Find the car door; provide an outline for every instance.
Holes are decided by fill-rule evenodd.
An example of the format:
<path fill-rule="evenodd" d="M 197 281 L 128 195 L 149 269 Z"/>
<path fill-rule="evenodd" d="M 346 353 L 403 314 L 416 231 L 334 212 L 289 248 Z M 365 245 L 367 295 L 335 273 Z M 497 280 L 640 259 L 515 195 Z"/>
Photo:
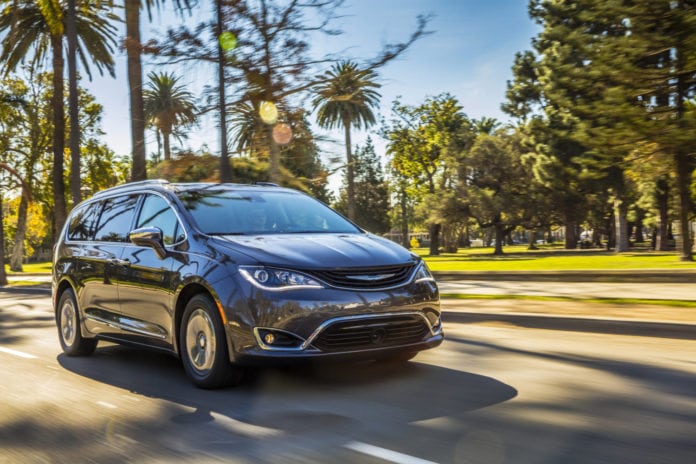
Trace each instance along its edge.
<path fill-rule="evenodd" d="M 172 345 L 176 334 L 173 333 L 174 297 L 177 282 L 172 271 L 176 262 L 174 253 L 168 253 L 163 257 L 159 257 L 151 247 L 137 245 L 130 243 L 125 249 L 120 259 L 129 264 L 124 270 L 119 283 L 120 310 L 122 317 L 132 321 L 134 332 L 149 339 L 148 344 L 160 342 Z M 168 202 L 162 197 L 156 194 L 147 194 L 143 198 L 135 224 L 134 229 L 146 227 L 157 227 L 162 231 L 164 248 L 170 248 L 185 239 L 184 230 L 176 214 Z"/>
<path fill-rule="evenodd" d="M 78 292 L 80 305 L 85 315 L 85 324 L 91 333 L 120 333 L 118 284 L 126 263 L 120 260 L 134 217 L 137 195 L 124 195 L 104 200 L 100 209 L 99 218 L 90 234 L 92 239 L 82 247 L 79 263 L 79 272 L 82 282 L 82 290 Z"/>

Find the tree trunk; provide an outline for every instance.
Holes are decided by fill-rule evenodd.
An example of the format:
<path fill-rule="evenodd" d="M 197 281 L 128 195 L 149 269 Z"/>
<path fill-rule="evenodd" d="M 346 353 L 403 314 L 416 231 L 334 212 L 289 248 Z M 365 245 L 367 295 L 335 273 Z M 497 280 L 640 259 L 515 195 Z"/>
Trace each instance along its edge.
<path fill-rule="evenodd" d="M 141 55 L 141 41 L 139 24 L 141 0 L 125 0 L 126 35 L 125 46 L 127 53 L 127 65 L 130 100 L 131 126 L 132 158 L 132 164 L 131 181 L 139 181 L 147 179 L 146 166 L 145 139 L 145 120 L 144 116 Z"/>
<path fill-rule="evenodd" d="M 52 100 L 53 122 L 53 159 L 52 181 L 54 193 L 54 221 L 55 233 L 53 238 L 55 242 L 57 234 L 61 231 L 66 220 L 67 212 L 65 196 L 64 169 L 65 125 L 64 104 L 63 100 L 64 92 L 63 76 L 64 64 L 62 50 L 62 36 L 52 35 L 51 42 L 53 57 L 52 61 L 53 69 L 53 91 Z"/>
<path fill-rule="evenodd" d="M 6 272 L 5 268 L 4 235 L 4 222 L 3 201 L 3 197 L 1 189 L 0 192 L 0 286 L 5 286 L 8 284 Z"/>
<path fill-rule="evenodd" d="M 669 251 L 669 185 L 667 180 L 665 178 L 658 180 L 657 187 L 656 200 L 658 208 L 660 221 L 659 222 L 659 230 L 656 242 L 656 250 L 661 251 Z"/>
<path fill-rule="evenodd" d="M 690 214 L 693 209 L 690 188 L 693 171 L 688 155 L 679 150 L 675 155 L 675 159 L 677 168 L 677 186 L 680 205 L 679 211 L 680 229 L 680 235 L 682 238 L 682 247 L 680 257 L 680 261 L 693 261 L 693 240 L 691 236 L 690 223 Z"/>
<path fill-rule="evenodd" d="M 565 249 L 576 249 L 578 244 L 577 223 L 574 219 L 571 219 L 571 214 L 566 214 L 565 227 Z"/>
<path fill-rule="evenodd" d="M 17 272 L 23 272 L 24 248 L 24 239 L 26 235 L 26 228 L 28 207 L 28 203 L 26 195 L 22 195 L 20 202 L 18 213 L 17 225 L 12 254 L 10 260 L 10 270 Z"/>
<path fill-rule="evenodd" d="M 536 230 L 529 230 L 528 233 L 528 250 L 538 250 L 538 248 L 536 245 Z"/>
<path fill-rule="evenodd" d="M 440 254 L 439 250 L 440 244 L 440 238 L 439 236 L 441 228 L 441 224 L 431 224 L 429 227 L 430 242 L 430 246 L 429 251 L 430 256 L 436 256 Z"/>
<path fill-rule="evenodd" d="M 218 58 L 217 62 L 218 80 L 218 110 L 220 145 L 220 160 L 219 179 L 221 183 L 227 183 L 232 181 L 232 176 L 229 158 L 227 140 L 227 134 L 225 80 L 225 72 L 224 72 L 225 58 L 224 51 L 218 39 Z M 222 35 L 223 30 L 223 26 L 222 0 L 216 0 L 216 34 L 218 38 Z"/>
<path fill-rule="evenodd" d="M 355 218 L 355 201 L 354 178 L 354 169 L 352 152 L 351 147 L 351 143 L 350 118 L 343 118 L 344 131 L 345 135 L 345 144 L 347 167 L 346 175 L 347 183 L 347 192 L 348 214 L 349 219 L 353 221 Z"/>
<path fill-rule="evenodd" d="M 273 134 L 273 125 L 267 123 L 267 139 L 269 144 L 270 150 L 270 162 L 269 175 L 270 181 L 279 185 L 281 184 L 280 165 L 280 149 L 279 145 L 275 141 Z M 350 209 L 350 202 L 349 207 Z"/>
<path fill-rule="evenodd" d="M 624 201 L 619 198 L 614 199 L 615 221 L 615 225 L 616 245 L 615 250 L 617 253 L 626 252 L 629 250 L 628 235 L 628 225 L 627 220 L 628 206 Z"/>
<path fill-rule="evenodd" d="M 68 10 L 65 17 L 66 23 L 66 31 L 68 46 L 68 57 L 67 62 L 68 66 L 69 96 L 70 144 L 71 161 L 70 170 L 70 189 L 73 206 L 77 204 L 81 201 L 80 150 L 80 137 L 78 91 L 76 55 L 77 49 L 76 12 L 76 0 L 68 0 Z"/>
<path fill-rule="evenodd" d="M 163 133 L 164 156 L 164 161 L 171 161 L 170 140 L 169 133 Z"/>
<path fill-rule="evenodd" d="M 495 240 L 494 255 L 504 255 L 503 248 L 503 243 L 505 232 L 504 224 L 500 223 L 495 223 Z"/>
<path fill-rule="evenodd" d="M 401 208 L 401 244 L 407 249 L 411 249 L 411 243 L 408 237 L 408 196 L 403 189 L 399 193 L 399 205 Z"/>

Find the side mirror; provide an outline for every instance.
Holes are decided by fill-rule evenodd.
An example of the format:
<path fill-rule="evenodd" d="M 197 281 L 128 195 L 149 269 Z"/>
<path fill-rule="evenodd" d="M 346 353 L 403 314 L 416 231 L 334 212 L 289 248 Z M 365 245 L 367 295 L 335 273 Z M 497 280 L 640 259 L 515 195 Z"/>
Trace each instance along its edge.
<path fill-rule="evenodd" d="M 166 256 L 166 249 L 164 248 L 161 228 L 153 227 L 144 227 L 131 231 L 129 234 L 129 238 L 132 243 L 139 246 L 151 247 L 160 259 L 164 259 Z"/>

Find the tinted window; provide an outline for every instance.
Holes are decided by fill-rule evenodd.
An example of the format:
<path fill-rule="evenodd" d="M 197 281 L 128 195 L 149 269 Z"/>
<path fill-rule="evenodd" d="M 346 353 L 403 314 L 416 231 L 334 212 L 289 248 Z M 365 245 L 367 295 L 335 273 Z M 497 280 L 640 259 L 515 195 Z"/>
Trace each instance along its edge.
<path fill-rule="evenodd" d="M 183 240 L 183 231 L 179 224 L 176 215 L 167 202 L 162 198 L 156 195 L 148 195 L 145 199 L 142 206 L 136 228 L 145 227 L 157 227 L 162 230 L 163 236 L 163 241 L 165 245 L 170 245 Z"/>
<path fill-rule="evenodd" d="M 97 220 L 98 220 L 102 202 L 95 202 L 90 204 L 82 206 L 72 214 L 68 231 L 68 240 L 83 241 L 92 239 Z"/>
<path fill-rule="evenodd" d="M 224 190 L 213 191 L 201 190 L 180 193 L 180 198 L 203 232 L 210 234 L 272 234 L 295 233 L 357 233 L 361 231 L 341 216 L 320 202 L 305 195 L 291 192 L 228 191 Z"/>
<path fill-rule="evenodd" d="M 100 217 L 99 224 L 96 229 L 95 234 L 95 240 L 100 241 L 125 242 L 128 241 L 128 237 L 135 213 L 135 208 L 137 200 L 137 196 L 122 196 L 106 200 Z"/>

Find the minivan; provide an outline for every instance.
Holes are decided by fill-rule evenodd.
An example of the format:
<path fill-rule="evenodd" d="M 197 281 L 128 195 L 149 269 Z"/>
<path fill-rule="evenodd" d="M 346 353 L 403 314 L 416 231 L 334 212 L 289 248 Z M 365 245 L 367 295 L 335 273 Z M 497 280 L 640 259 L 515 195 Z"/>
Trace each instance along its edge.
<path fill-rule="evenodd" d="M 246 367 L 308 360 L 406 362 L 420 351 L 438 346 L 444 340 L 437 283 L 421 258 L 394 242 L 365 231 L 324 204 L 302 192 L 269 184 L 171 183 L 160 179 L 126 184 L 101 191 L 74 208 L 58 238 L 53 257 L 52 295 L 61 346 L 66 356 L 92 355 L 100 340 L 158 349 L 179 356 L 188 377 L 199 388 L 216 388 L 241 382 Z"/>

